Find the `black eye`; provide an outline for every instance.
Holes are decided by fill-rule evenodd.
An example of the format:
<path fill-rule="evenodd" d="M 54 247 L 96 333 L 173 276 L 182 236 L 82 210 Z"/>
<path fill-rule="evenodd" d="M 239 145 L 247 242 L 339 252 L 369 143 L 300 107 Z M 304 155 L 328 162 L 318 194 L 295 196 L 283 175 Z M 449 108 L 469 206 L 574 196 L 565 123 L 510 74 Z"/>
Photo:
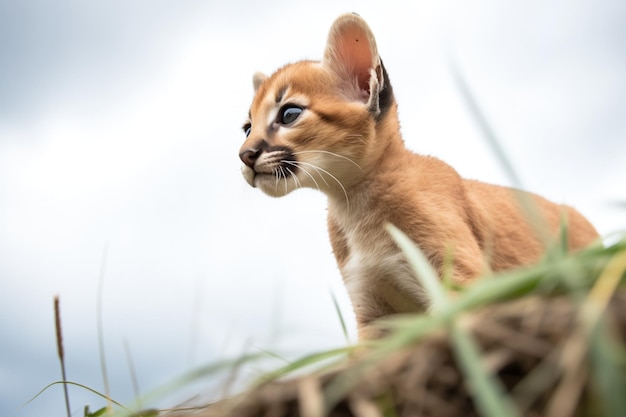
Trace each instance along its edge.
<path fill-rule="evenodd" d="M 244 133 L 245 131 L 245 136 L 248 137 L 251 131 L 251 125 L 249 124 L 245 124 L 243 127 Z"/>
<path fill-rule="evenodd" d="M 303 109 L 299 107 L 292 105 L 287 105 L 280 110 L 279 116 L 279 120 L 281 124 L 286 125 L 293 123 L 299 116 L 302 113 Z"/>

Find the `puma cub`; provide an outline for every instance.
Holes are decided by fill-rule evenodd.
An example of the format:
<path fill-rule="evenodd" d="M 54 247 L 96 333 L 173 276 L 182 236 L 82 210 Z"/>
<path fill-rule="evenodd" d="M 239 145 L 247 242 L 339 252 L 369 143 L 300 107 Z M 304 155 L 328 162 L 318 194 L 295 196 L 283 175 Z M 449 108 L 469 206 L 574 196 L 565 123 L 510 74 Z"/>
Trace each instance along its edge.
<path fill-rule="evenodd" d="M 361 340 L 378 336 L 368 324 L 380 317 L 396 313 L 422 311 L 428 308 L 428 301 L 405 259 L 384 228 L 386 222 L 392 223 L 410 237 L 426 255 L 434 268 L 441 273 L 445 259 L 453 258 L 452 275 L 456 283 L 466 283 L 485 273 L 527 265 L 539 260 L 544 251 L 544 243 L 519 206 L 519 200 L 513 189 L 461 178 L 451 166 L 433 157 L 418 155 L 405 148 L 399 129 L 397 106 L 387 72 L 379 56 L 373 34 L 364 20 L 357 15 L 347 14 L 339 17 L 331 27 L 322 61 L 302 61 L 284 66 L 269 77 L 256 73 L 253 79 L 255 94 L 244 129 L 246 138 L 238 154 L 244 165 L 242 171 L 247 183 L 276 198 L 302 187 L 316 188 L 326 194 L 328 199 L 328 228 L 333 251 L 353 305 Z M 573 208 L 552 203 L 534 194 L 526 193 L 542 214 L 552 236 L 557 236 L 561 215 L 567 219 L 569 230 L 569 248 L 576 249 L 584 247 L 599 237 L 593 226 Z"/>

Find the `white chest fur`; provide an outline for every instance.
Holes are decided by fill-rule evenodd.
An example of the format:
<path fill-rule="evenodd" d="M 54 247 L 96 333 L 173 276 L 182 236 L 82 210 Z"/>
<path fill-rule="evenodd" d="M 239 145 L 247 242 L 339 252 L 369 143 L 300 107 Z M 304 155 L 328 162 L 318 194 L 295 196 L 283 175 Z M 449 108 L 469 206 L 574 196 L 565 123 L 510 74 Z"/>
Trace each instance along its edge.
<path fill-rule="evenodd" d="M 376 310 L 381 308 L 385 310 L 385 314 L 424 311 L 428 306 L 428 301 L 417 278 L 406 261 L 405 257 L 384 229 L 384 225 L 381 219 L 371 216 L 355 216 L 353 212 L 349 217 L 342 219 L 341 227 L 346 238 L 349 252 L 348 260 L 341 269 L 343 278 L 354 307 L 358 309 Z"/>

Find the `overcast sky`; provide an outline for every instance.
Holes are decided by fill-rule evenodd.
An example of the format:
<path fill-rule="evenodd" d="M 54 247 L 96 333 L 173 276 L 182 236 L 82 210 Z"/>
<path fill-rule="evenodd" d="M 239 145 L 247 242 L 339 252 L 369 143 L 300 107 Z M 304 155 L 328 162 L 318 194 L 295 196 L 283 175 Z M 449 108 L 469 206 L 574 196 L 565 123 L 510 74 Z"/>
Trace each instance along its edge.
<path fill-rule="evenodd" d="M 104 342 L 113 398 L 128 403 L 134 398 L 125 346 L 130 350 L 142 393 L 198 365 L 264 348 L 291 359 L 310 351 L 346 344 L 329 293 L 335 293 L 355 340 L 355 331 L 351 308 L 332 256 L 325 229 L 325 198 L 313 190 L 302 190 L 275 200 L 248 186 L 241 176 L 238 149 L 244 138 L 241 130 L 252 96 L 251 75 L 256 71 L 270 72 L 290 61 L 321 58 L 329 26 L 340 13 L 358 11 L 373 29 L 399 103 L 403 134 L 409 149 L 445 159 L 464 176 L 501 184 L 511 184 L 473 122 L 453 84 L 447 62 L 454 60 L 464 74 L 526 187 L 551 199 L 579 207 L 604 235 L 626 228 L 626 216 L 617 203 L 626 201 L 626 55 L 626 5 L 619 1 L 527 1 L 514 6 L 496 1 L 281 2 L 121 1 L 0 1 L 0 335 L 0 414 L 14 416 L 65 415 L 61 389 L 55 386 L 26 407 L 21 406 L 48 383 L 61 379 L 54 338 L 53 295 L 60 294 L 69 379 L 103 391 L 98 349 L 97 308 L 99 278 L 103 276 L 102 289 Z M 71 388 L 72 409 L 77 416 L 88 403 L 95 410 L 105 403 L 82 389 Z M 167 405 L 187 397 L 173 397 Z"/>

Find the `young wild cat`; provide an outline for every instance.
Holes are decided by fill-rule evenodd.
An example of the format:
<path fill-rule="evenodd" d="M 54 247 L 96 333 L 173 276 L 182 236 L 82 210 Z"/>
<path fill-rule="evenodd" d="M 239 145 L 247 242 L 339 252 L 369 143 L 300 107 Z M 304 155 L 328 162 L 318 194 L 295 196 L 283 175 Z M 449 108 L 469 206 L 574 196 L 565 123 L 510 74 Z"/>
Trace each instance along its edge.
<path fill-rule="evenodd" d="M 355 14 L 339 16 L 331 27 L 322 61 L 303 61 L 287 65 L 268 77 L 256 73 L 253 80 L 255 95 L 244 129 L 246 138 L 239 155 L 244 164 L 243 175 L 248 183 L 275 197 L 282 196 L 299 187 L 317 188 L 328 196 L 328 229 L 334 253 L 354 308 L 361 339 L 376 337 L 376 332 L 368 324 L 377 318 L 394 313 L 421 311 L 428 307 L 428 301 L 405 259 L 383 226 L 388 222 L 396 226 L 411 238 L 427 256 L 433 267 L 441 273 L 446 259 L 452 259 L 452 275 L 455 282 L 466 283 L 484 273 L 503 270 L 533 263 L 541 257 L 545 246 L 540 234 L 529 223 L 518 202 L 520 193 L 526 196 L 541 213 L 549 230 L 542 230 L 553 237 L 557 234 L 562 216 L 568 221 L 570 249 L 579 249 L 598 238 L 597 230 L 573 208 L 552 203 L 536 195 L 476 181 L 462 179 L 453 168 L 436 158 L 414 154 L 405 148 L 400 134 L 396 103 L 388 75 L 378 54 L 374 37 L 366 22 Z"/>

